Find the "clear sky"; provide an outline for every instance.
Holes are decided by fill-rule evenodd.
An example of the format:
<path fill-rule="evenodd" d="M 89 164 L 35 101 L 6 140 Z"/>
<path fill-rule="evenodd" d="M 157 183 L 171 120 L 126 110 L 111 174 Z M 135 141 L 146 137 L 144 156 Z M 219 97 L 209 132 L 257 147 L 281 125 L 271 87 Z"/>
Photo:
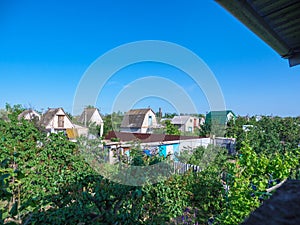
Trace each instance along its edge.
<path fill-rule="evenodd" d="M 178 0 L 128 0 L 70 1 L 19 1 L 1 0 L 0 8 L 0 108 L 4 107 L 5 103 L 20 104 L 40 110 L 50 107 L 64 107 L 66 111 L 71 112 L 75 93 L 80 80 L 87 69 L 95 60 L 106 52 L 120 45 L 140 40 L 161 40 L 175 43 L 193 51 L 205 62 L 214 74 L 222 90 L 227 108 L 240 115 L 248 115 L 261 114 L 287 116 L 300 116 L 300 66 L 290 68 L 287 61 L 281 58 L 278 54 L 214 1 L 206 0 L 192 0 L 188 1 Z M 187 75 L 177 69 L 165 64 L 145 62 L 129 66 L 114 74 L 101 91 L 96 104 L 104 114 L 112 111 L 112 104 L 120 91 L 139 79 L 149 76 L 159 76 L 174 82 L 189 95 L 200 114 L 210 110 L 204 94 Z M 177 111 L 170 101 L 153 97 L 145 97 L 138 102 L 128 102 L 128 105 L 135 107 L 152 107 L 156 112 L 160 106 L 164 112 Z"/>

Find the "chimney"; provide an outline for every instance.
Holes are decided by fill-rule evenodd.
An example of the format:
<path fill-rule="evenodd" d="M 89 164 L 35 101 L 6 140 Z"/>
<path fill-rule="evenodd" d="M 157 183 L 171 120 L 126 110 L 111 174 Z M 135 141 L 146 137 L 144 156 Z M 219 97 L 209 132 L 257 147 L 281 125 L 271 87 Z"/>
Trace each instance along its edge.
<path fill-rule="evenodd" d="M 160 106 L 159 108 L 159 114 L 158 112 L 159 118 L 162 118 L 162 111 Z"/>

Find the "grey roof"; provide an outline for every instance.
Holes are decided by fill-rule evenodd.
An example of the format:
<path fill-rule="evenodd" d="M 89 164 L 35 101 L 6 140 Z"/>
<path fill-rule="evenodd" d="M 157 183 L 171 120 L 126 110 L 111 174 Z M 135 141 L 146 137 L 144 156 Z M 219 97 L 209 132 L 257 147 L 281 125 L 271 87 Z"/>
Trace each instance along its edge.
<path fill-rule="evenodd" d="M 85 108 L 80 117 L 78 120 L 78 122 L 83 123 L 86 121 L 87 122 L 88 122 L 92 119 L 91 118 L 95 111 L 96 111 L 100 114 L 97 108 Z"/>
<path fill-rule="evenodd" d="M 290 66 L 299 65 L 300 63 L 300 0 L 245 0 L 241 1 L 225 0 L 215 0 L 237 18 L 271 47 L 280 55 L 284 58 L 289 59 Z"/>
<path fill-rule="evenodd" d="M 24 110 L 23 112 L 18 115 L 18 120 L 20 120 L 27 114 L 33 113 L 31 112 L 38 113 L 36 112 L 35 111 L 31 109 L 26 109 L 28 110 Z M 35 118 L 31 118 L 29 119 L 33 119 Z"/>
<path fill-rule="evenodd" d="M 176 116 L 172 119 L 171 123 L 174 124 L 178 124 L 182 125 L 186 123 L 191 117 L 192 116 Z"/>
<path fill-rule="evenodd" d="M 142 125 L 146 114 L 150 109 L 152 112 L 152 109 L 148 108 L 146 109 L 133 109 L 126 113 L 123 118 L 121 125 L 121 128 L 140 128 Z"/>
<path fill-rule="evenodd" d="M 46 127 L 50 122 L 59 110 L 61 109 L 64 110 L 61 108 L 49 108 L 47 112 L 44 114 L 43 114 L 39 123 L 39 125 Z"/>

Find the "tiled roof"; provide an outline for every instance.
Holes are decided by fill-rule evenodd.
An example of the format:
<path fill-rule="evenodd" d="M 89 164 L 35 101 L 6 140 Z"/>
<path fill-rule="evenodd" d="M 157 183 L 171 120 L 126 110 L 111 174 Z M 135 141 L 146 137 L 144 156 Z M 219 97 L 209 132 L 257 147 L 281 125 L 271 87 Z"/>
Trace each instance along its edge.
<path fill-rule="evenodd" d="M 119 138 L 120 140 L 121 141 L 126 142 L 135 141 L 139 141 L 142 143 L 160 142 L 169 141 L 185 140 L 201 138 L 197 136 L 186 136 L 174 135 L 156 134 L 136 133 L 120 132 L 110 131 L 106 137 L 105 138 L 106 140 L 110 140 L 112 138 Z"/>

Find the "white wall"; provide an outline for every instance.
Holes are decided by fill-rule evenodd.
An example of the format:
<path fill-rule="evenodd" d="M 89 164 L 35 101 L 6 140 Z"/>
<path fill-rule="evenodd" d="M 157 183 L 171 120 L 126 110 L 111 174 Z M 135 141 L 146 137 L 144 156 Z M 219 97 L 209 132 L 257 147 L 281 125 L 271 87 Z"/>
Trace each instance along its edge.
<path fill-rule="evenodd" d="M 185 132 L 189 132 L 190 130 L 189 129 L 190 126 L 192 130 L 190 131 L 192 132 L 194 132 L 194 117 L 189 117 L 189 118 L 185 124 L 185 128 L 184 126 Z"/>
<path fill-rule="evenodd" d="M 39 120 L 41 119 L 41 115 L 34 111 L 32 111 L 24 115 L 24 119 L 26 120 L 30 120 L 34 118 L 34 117 L 38 117 L 38 121 Z"/>
<path fill-rule="evenodd" d="M 199 139 L 182 140 L 180 140 L 179 147 L 179 151 L 181 151 L 187 148 L 188 148 L 192 149 L 200 146 L 207 147 L 210 143 L 211 145 L 211 139 L 209 138 L 199 138 L 201 139 L 197 138 Z"/>
<path fill-rule="evenodd" d="M 82 126 L 76 125 L 74 125 L 75 129 L 77 130 L 78 136 L 83 136 L 87 137 L 88 135 L 88 128 Z"/>
<path fill-rule="evenodd" d="M 89 122 L 95 123 L 95 124 L 100 126 L 100 137 L 102 137 L 103 133 L 103 128 L 104 124 L 100 114 L 97 112 L 99 111 L 95 111 L 92 116 Z"/>
<path fill-rule="evenodd" d="M 232 114 L 230 111 L 227 115 L 227 122 L 232 119 L 234 118 L 233 112 Z"/>
<path fill-rule="evenodd" d="M 100 115 L 97 111 L 95 111 L 92 116 L 89 122 L 96 123 L 94 124 L 101 125 L 102 124 L 103 126 L 103 121 Z"/>
<path fill-rule="evenodd" d="M 145 117 L 142 125 L 141 132 L 142 133 L 147 133 L 148 128 L 158 127 L 157 126 L 157 122 L 155 113 L 151 110 L 149 110 L 145 115 Z M 152 124 L 153 125 L 149 126 L 149 116 L 153 117 L 152 118 Z"/>
<path fill-rule="evenodd" d="M 74 128 L 74 125 L 72 123 L 65 114 L 63 110 L 61 109 L 59 109 L 59 110 L 53 118 L 46 127 L 46 129 L 52 129 L 57 130 L 70 128 Z M 58 124 L 58 115 L 64 115 L 64 127 L 59 127 Z"/>

